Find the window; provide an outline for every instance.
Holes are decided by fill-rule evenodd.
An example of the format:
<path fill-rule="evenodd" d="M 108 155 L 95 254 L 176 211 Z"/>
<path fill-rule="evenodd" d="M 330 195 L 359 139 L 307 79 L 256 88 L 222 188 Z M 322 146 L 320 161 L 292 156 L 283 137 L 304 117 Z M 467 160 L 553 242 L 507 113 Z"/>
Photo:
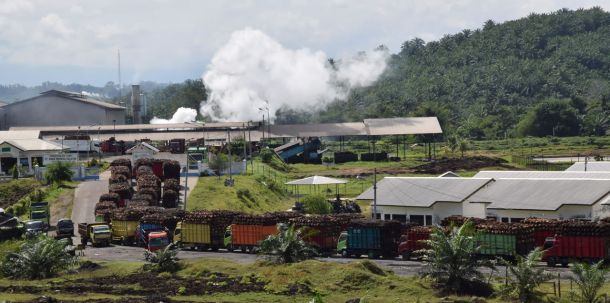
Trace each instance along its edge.
<path fill-rule="evenodd" d="M 378 221 L 379 220 L 381 219 L 381 214 L 379 213 L 377 213 L 375 217 Z"/>
<path fill-rule="evenodd" d="M 393 216 L 392 214 L 392 219 L 400 222 L 404 222 L 403 223 L 407 221 L 407 217 L 406 215 L 402 215 L 394 214 Z"/>
<path fill-rule="evenodd" d="M 419 225 L 425 225 L 424 216 L 422 215 L 411 215 L 410 214 L 409 219 L 411 223 L 415 223 Z"/>
<path fill-rule="evenodd" d="M 384 214 L 384 220 L 391 220 L 391 215 L 389 214 Z"/>
<path fill-rule="evenodd" d="M 511 223 L 516 223 L 521 222 L 525 219 L 523 218 L 511 218 Z"/>
<path fill-rule="evenodd" d="M 431 215 L 427 215 L 425 216 L 426 222 L 425 222 L 426 224 L 424 225 L 432 225 L 432 217 Z"/>
<path fill-rule="evenodd" d="M 502 217 L 501 220 L 501 222 L 508 223 L 509 223 L 509 218 L 505 217 Z"/>
<path fill-rule="evenodd" d="M 11 147 L 2 147 L 1 150 L 1 152 L 6 153 L 10 153 L 11 151 Z"/>

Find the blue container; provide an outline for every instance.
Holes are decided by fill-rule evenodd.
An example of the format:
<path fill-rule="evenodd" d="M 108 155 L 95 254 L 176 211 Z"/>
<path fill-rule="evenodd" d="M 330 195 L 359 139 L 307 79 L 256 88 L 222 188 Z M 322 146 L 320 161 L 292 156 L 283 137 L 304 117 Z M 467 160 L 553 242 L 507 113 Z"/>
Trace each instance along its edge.
<path fill-rule="evenodd" d="M 369 228 L 363 227 L 349 227 L 348 232 L 347 245 L 348 249 L 365 250 L 377 250 L 382 248 L 382 244 L 381 229 L 373 227 Z"/>

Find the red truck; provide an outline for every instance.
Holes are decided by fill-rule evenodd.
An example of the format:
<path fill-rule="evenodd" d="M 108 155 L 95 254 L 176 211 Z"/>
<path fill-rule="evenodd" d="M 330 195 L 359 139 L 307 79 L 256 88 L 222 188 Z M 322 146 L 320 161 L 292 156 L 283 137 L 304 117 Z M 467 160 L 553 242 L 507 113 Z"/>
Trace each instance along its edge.
<path fill-rule="evenodd" d="M 227 228 L 227 232 L 225 236 L 225 244 L 228 250 L 232 251 L 240 248 L 242 252 L 251 252 L 257 249 L 261 242 L 269 236 L 277 233 L 277 229 L 276 225 L 253 225 L 233 224 Z"/>
<path fill-rule="evenodd" d="M 570 262 L 579 261 L 594 262 L 610 258 L 610 251 L 609 246 L 610 242 L 608 237 L 598 236 L 570 236 L 558 235 L 556 236 L 547 238 L 544 244 L 545 251 L 543 261 L 546 261 L 547 265 L 553 267 L 558 264 L 567 267 Z"/>
<path fill-rule="evenodd" d="M 342 229 L 338 228 L 334 226 L 324 226 L 322 227 L 306 227 L 305 235 L 304 240 L 317 249 L 320 254 L 324 256 L 329 256 L 336 252 L 337 244 Z"/>
<path fill-rule="evenodd" d="M 427 245 L 421 241 L 427 240 L 430 238 L 431 230 L 427 229 L 411 229 L 401 236 L 399 245 L 398 249 L 399 255 L 401 255 L 403 260 L 410 260 L 414 252 L 422 249 L 426 249 Z"/>

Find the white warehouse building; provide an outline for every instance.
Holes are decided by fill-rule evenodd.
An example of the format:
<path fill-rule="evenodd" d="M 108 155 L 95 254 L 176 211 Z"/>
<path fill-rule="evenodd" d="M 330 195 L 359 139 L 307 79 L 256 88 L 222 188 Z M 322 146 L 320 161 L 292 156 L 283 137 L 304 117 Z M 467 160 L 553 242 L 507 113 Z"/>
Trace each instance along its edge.
<path fill-rule="evenodd" d="M 480 174 L 487 177 L 460 178 L 414 177 L 386 177 L 377 183 L 377 217 L 384 220 L 393 220 L 416 222 L 423 225 L 438 224 L 443 219 L 452 215 L 461 215 L 470 217 L 491 218 L 507 222 L 516 222 L 528 217 L 558 218 L 563 219 L 578 218 L 597 219 L 610 216 L 610 175 L 605 173 L 595 173 L 591 176 L 566 173 L 559 175 L 555 172 L 510 172 L 497 174 L 508 176 L 512 173 L 523 178 L 492 178 L 493 173 Z M 370 201 L 373 206 L 373 187 L 356 197 L 360 200 Z M 527 178 L 535 174 L 539 178 Z M 548 178 L 542 178 L 545 174 Z"/>

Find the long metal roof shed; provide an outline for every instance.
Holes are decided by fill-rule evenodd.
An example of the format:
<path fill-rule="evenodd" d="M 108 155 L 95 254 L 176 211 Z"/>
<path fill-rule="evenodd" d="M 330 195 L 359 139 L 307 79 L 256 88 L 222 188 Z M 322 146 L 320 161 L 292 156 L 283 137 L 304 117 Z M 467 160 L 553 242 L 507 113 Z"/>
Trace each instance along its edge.
<path fill-rule="evenodd" d="M 447 177 L 443 178 L 433 177 L 386 177 L 377 183 L 377 206 L 429 207 L 438 202 L 454 202 L 458 203 L 463 201 L 493 180 L 489 178 L 458 178 Z M 358 200 L 373 200 L 373 188 L 370 188 L 357 197 Z"/>
<path fill-rule="evenodd" d="M 610 161 L 594 161 L 596 162 L 591 161 L 586 163 L 586 170 L 587 172 L 596 171 L 601 171 L 610 172 Z M 585 162 L 577 162 L 573 164 L 573 165 L 566 169 L 566 171 L 585 171 Z"/>
<path fill-rule="evenodd" d="M 383 135 L 402 135 L 425 134 L 440 134 L 442 131 L 439 121 L 436 117 L 412 117 L 410 118 L 391 118 L 369 119 L 365 119 L 364 122 L 368 135 L 374 135 L 378 136 Z"/>
<path fill-rule="evenodd" d="M 606 172 L 599 172 L 567 171 L 480 171 L 473 177 L 480 178 L 491 178 L 495 179 L 508 178 L 528 178 L 557 179 L 610 179 L 610 171 Z"/>
<path fill-rule="evenodd" d="M 551 211 L 556 210 L 565 205 L 592 205 L 600 201 L 605 205 L 610 199 L 610 182 L 606 180 L 576 179 L 499 179 L 478 191 L 468 199 L 469 202 L 478 203 L 488 203 L 487 209 L 539 210 L 547 210 Z"/>

